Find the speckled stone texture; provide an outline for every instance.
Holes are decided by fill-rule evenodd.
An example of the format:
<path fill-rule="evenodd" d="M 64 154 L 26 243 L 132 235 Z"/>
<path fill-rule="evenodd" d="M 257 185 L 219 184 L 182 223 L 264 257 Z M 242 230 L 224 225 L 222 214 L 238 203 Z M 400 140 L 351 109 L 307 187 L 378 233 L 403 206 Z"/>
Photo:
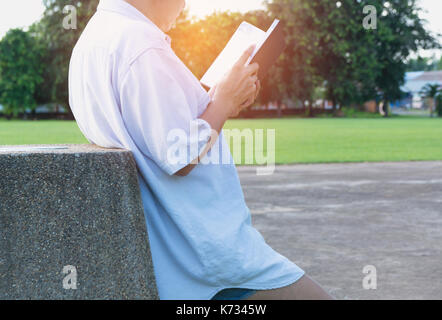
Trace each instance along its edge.
<path fill-rule="evenodd" d="M 139 189 L 136 164 L 130 151 L 102 148 L 92 145 L 54 145 L 67 149 L 48 150 L 0 151 L 0 299 L 158 299 L 141 197 Z M 64 289 L 62 280 L 68 275 L 63 273 L 63 266 L 72 265 L 77 269 L 77 289 Z"/>

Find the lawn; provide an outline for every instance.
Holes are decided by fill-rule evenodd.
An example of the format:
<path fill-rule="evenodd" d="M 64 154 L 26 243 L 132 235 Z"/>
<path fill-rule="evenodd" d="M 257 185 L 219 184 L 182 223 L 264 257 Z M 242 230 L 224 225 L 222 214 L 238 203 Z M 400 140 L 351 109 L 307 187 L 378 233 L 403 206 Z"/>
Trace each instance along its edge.
<path fill-rule="evenodd" d="M 442 119 L 438 119 L 403 117 L 396 117 L 389 119 L 351 119 L 347 118 L 339 119 L 298 119 L 292 118 L 282 119 L 230 120 L 226 125 L 225 129 L 276 129 L 276 163 L 307 163 L 385 161 L 438 160 L 442 160 Z M 0 145 L 37 144 L 67 144 L 88 143 L 82 135 L 75 122 L 67 121 L 8 121 L 0 118 Z"/>

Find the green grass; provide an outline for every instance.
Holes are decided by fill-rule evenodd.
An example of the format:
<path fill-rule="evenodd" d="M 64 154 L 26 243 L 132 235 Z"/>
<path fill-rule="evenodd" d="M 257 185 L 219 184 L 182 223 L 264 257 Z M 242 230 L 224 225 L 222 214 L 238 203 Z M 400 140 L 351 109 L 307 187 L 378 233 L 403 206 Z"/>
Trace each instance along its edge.
<path fill-rule="evenodd" d="M 75 121 L 46 120 L 38 121 L 28 121 L 14 120 L 8 121 L 4 119 L 0 119 L 0 145 L 11 145 L 34 144 L 77 144 L 88 143 L 87 139 L 82 135 Z"/>
<path fill-rule="evenodd" d="M 339 162 L 390 161 L 437 160 L 442 160 L 442 119 L 416 118 L 367 119 L 279 119 L 257 120 L 231 120 L 225 128 L 236 128 L 240 129 L 249 128 L 255 129 L 262 128 L 276 128 L 276 163 L 316 163 Z"/>
<path fill-rule="evenodd" d="M 270 119 L 248 120 L 231 120 L 226 125 L 225 129 L 276 129 L 276 163 L 316 163 L 339 162 L 390 161 L 442 160 L 442 119 L 417 118 L 409 117 L 397 117 L 389 119 L 350 119 L 346 118 L 320 119 Z M 65 121 L 7 121 L 0 118 L 0 145 L 37 144 L 67 144 L 88 143 L 82 135 L 75 122 Z"/>

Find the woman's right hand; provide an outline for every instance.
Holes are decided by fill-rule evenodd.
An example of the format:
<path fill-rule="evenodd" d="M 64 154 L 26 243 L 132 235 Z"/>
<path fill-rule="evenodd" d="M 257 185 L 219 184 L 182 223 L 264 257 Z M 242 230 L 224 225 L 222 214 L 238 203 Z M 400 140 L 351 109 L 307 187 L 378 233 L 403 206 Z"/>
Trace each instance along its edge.
<path fill-rule="evenodd" d="M 260 66 L 256 63 L 245 66 L 246 62 L 252 54 L 255 46 L 252 46 L 248 49 L 247 49 L 233 67 L 216 86 L 216 90 L 213 94 L 213 100 L 219 102 L 224 107 L 228 117 L 237 116 L 241 110 L 254 102 L 260 87 L 257 74 Z"/>

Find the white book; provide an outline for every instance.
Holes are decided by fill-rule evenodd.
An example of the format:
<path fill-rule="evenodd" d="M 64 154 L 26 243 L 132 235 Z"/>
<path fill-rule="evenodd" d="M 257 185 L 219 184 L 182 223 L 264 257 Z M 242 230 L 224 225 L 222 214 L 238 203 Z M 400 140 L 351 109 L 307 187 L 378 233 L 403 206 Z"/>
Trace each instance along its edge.
<path fill-rule="evenodd" d="M 246 50 L 252 45 L 256 45 L 255 50 L 245 65 L 248 65 L 253 59 L 279 24 L 279 20 L 276 19 L 266 32 L 246 22 L 242 22 L 225 47 L 201 79 L 201 83 L 209 88 L 210 88 L 219 82 L 222 78 L 234 65 Z M 281 52 L 279 52 L 276 57 L 277 58 Z"/>

